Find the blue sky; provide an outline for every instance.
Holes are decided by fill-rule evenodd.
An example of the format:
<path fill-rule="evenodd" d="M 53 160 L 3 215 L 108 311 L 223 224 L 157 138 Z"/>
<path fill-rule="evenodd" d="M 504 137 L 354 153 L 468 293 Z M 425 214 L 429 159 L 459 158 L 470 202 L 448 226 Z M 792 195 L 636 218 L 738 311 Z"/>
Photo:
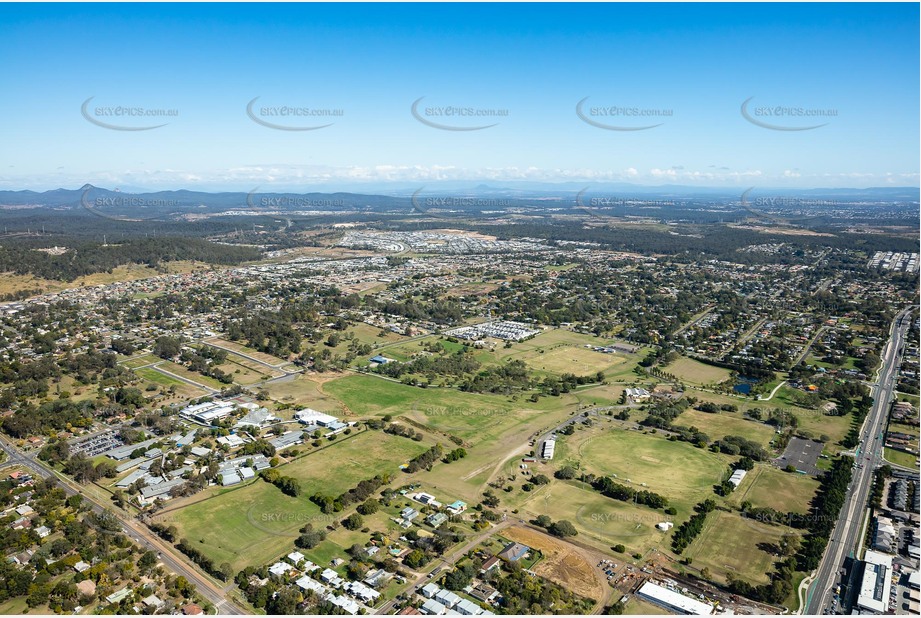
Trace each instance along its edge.
<path fill-rule="evenodd" d="M 170 5 L 1 5 L 0 10 L 0 134 L 0 187 L 41 189 L 90 183 L 107 187 L 232 189 L 375 188 L 389 184 L 468 180 L 500 186 L 502 181 L 598 181 L 738 187 L 830 187 L 917 186 L 919 162 L 919 7 L 915 4 L 875 4 L 403 5 Z M 165 119 L 103 115 L 118 107 L 176 111 Z M 258 124 L 247 115 L 247 104 L 258 96 L 252 110 L 258 120 L 290 127 L 332 125 L 312 131 L 279 130 Z M 338 112 L 322 116 L 271 116 L 280 107 Z M 451 107 L 478 110 L 488 117 L 435 116 Z M 592 125 L 575 113 L 582 99 L 583 118 L 620 129 L 659 125 L 645 130 L 611 130 Z M 111 130 L 92 121 L 128 128 L 166 124 L 146 131 Z M 443 130 L 425 121 L 457 129 L 496 124 L 482 130 Z M 640 109 L 646 116 L 627 115 L 622 109 Z"/>

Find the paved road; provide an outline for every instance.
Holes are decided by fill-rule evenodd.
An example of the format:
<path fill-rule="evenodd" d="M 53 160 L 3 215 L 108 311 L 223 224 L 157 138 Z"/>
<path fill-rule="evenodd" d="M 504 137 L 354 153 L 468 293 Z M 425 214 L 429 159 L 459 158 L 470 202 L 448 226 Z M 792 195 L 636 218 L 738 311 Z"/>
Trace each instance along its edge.
<path fill-rule="evenodd" d="M 243 615 L 248 613 L 227 598 L 227 589 L 223 589 L 213 583 L 186 562 L 186 558 L 175 549 L 154 535 L 140 522 L 130 517 L 124 512 L 116 513 L 123 532 L 144 549 L 150 549 L 158 553 L 161 561 L 170 571 L 182 576 L 195 585 L 199 593 L 214 605 L 218 614 L 229 615 Z M 0 436 L 0 447 L 8 456 L 2 467 L 16 465 L 30 469 L 44 478 L 55 478 L 62 489 L 69 495 L 79 494 L 95 513 L 116 512 L 115 507 L 100 503 L 74 483 L 58 474 L 41 461 L 36 458 L 36 454 L 23 452 Z"/>
<path fill-rule="evenodd" d="M 861 531 L 875 467 L 882 465 L 883 442 L 882 435 L 884 431 L 900 362 L 900 350 L 904 342 L 904 336 L 910 324 L 909 310 L 904 310 L 895 317 L 890 332 L 890 340 L 883 352 L 878 384 L 873 387 L 874 402 L 861 431 L 861 442 L 855 463 L 863 465 L 855 470 L 846 498 L 831 536 L 828 546 L 807 594 L 807 601 L 804 613 L 812 615 L 829 613 L 834 588 L 839 580 L 839 572 L 848 556 L 856 555 L 862 543 Z"/>

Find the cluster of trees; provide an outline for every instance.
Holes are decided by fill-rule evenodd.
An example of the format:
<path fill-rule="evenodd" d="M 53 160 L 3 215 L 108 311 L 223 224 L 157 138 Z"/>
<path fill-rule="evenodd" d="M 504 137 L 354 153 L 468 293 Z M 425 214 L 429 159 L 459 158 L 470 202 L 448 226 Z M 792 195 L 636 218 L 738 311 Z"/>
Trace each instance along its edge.
<path fill-rule="evenodd" d="M 56 235 L 51 239 L 44 239 L 40 246 L 65 245 L 69 250 L 59 256 L 37 251 L 25 243 L 17 243 L 14 238 L 6 240 L 0 248 L 0 272 L 12 272 L 22 275 L 32 275 L 50 280 L 71 281 L 81 276 L 102 272 L 110 272 L 118 266 L 134 263 L 157 268 L 161 263 L 180 260 L 192 260 L 211 264 L 234 265 L 260 258 L 260 251 L 254 248 L 213 243 L 202 238 L 178 237 L 140 238 L 127 239 L 117 244 L 104 244 L 100 242 L 89 242 L 67 235 Z"/>
<path fill-rule="evenodd" d="M 554 376 L 547 376 L 539 385 L 540 390 L 545 394 L 553 396 L 558 396 L 562 394 L 568 393 L 580 385 L 596 383 L 602 383 L 605 379 L 603 371 L 598 371 L 597 373 L 584 376 L 580 376 L 570 373 L 565 373 L 558 377 Z"/>
<path fill-rule="evenodd" d="M 245 444 L 238 452 L 241 455 L 263 454 L 267 457 L 274 457 L 276 453 L 276 448 L 267 440 L 263 438 L 258 438 Z"/>
<path fill-rule="evenodd" d="M 67 399 L 60 399 L 36 405 L 28 403 L 23 404 L 11 415 L 4 418 L 1 425 L 4 432 L 15 438 L 25 438 L 29 436 L 46 434 L 55 431 L 63 431 L 72 427 L 81 428 L 86 428 L 91 426 L 94 420 L 96 408 L 94 403 L 87 401 L 77 402 Z"/>
<path fill-rule="evenodd" d="M 736 412 L 739 408 L 734 404 L 717 404 L 713 402 L 701 402 L 694 406 L 697 410 L 708 413 L 718 413 L 722 411 L 731 412 Z"/>
<path fill-rule="evenodd" d="M 260 475 L 264 480 L 276 486 L 285 494 L 294 497 L 300 496 L 301 491 L 301 486 L 299 481 L 292 477 L 283 475 L 276 469 L 270 468 L 261 472 Z"/>
<path fill-rule="evenodd" d="M 443 457 L 444 452 L 441 444 L 436 444 L 426 451 L 412 459 L 408 464 L 404 471 L 408 473 L 413 473 L 423 469 L 430 470 L 433 464 Z"/>
<path fill-rule="evenodd" d="M 833 528 L 845 499 L 852 474 L 853 458 L 840 455 L 833 463 L 832 467 L 822 478 L 820 488 L 813 500 L 812 511 L 807 519 L 809 534 L 804 538 L 797 556 L 797 566 L 799 570 L 808 572 L 817 568 L 826 547 Z"/>
<path fill-rule="evenodd" d="M 548 515 L 540 515 L 535 520 L 536 525 L 543 527 L 551 534 L 558 537 L 576 536 L 578 532 L 572 523 L 566 520 L 561 520 L 554 523 Z"/>
<path fill-rule="evenodd" d="M 476 372 L 482 366 L 466 348 L 452 353 L 443 352 L 437 355 L 420 356 L 407 363 L 391 362 L 378 366 L 375 371 L 383 375 L 398 379 L 407 374 L 426 375 L 431 382 L 438 376 L 451 376 L 458 377 Z"/>
<path fill-rule="evenodd" d="M 375 419 L 373 419 L 368 421 L 368 426 L 372 428 L 377 428 L 378 424 L 382 426 L 385 433 L 391 434 L 412 439 L 416 441 L 420 441 L 424 438 L 423 434 L 409 427 L 395 423 L 384 423 Z"/>
<path fill-rule="evenodd" d="M 224 325 L 228 338 L 232 341 L 244 340 L 251 347 L 262 352 L 284 358 L 300 352 L 302 336 L 292 325 L 307 322 L 313 324 L 316 318 L 315 308 L 302 303 L 297 305 L 285 305 L 276 312 L 265 310 L 254 313 L 246 313 L 238 319 L 228 320 Z"/>
<path fill-rule="evenodd" d="M 301 532 L 295 542 L 296 546 L 303 549 L 311 549 L 326 539 L 326 532 L 321 529 L 314 529 L 313 525 L 308 523 L 298 531 Z"/>
<path fill-rule="evenodd" d="M 517 390 L 525 390 L 531 387 L 531 381 L 528 366 L 519 358 L 498 366 L 487 367 L 475 375 L 465 380 L 459 387 L 461 391 L 481 393 L 485 392 L 505 394 L 510 394 Z"/>
<path fill-rule="evenodd" d="M 547 613 L 550 607 L 554 613 L 565 614 L 579 614 L 588 613 L 593 602 L 579 596 L 567 589 L 545 578 L 533 576 L 523 569 L 512 566 L 509 573 L 495 579 L 492 584 L 502 595 L 501 605 L 502 613 L 524 615 L 542 615 Z"/>
<path fill-rule="evenodd" d="M 365 501 L 376 491 L 383 486 L 388 484 L 391 480 L 388 474 L 379 474 L 372 478 L 360 481 L 356 486 L 341 494 L 335 501 L 339 503 L 344 507 L 352 504 Z"/>
<path fill-rule="evenodd" d="M 675 425 L 670 427 L 670 431 L 674 433 L 667 438 L 672 441 L 683 441 L 693 444 L 699 448 L 704 448 L 710 443 L 710 436 L 700 430 L 695 426 L 687 427 Z"/>
<path fill-rule="evenodd" d="M 467 451 L 463 448 L 458 448 L 453 450 L 446 453 L 442 460 L 445 463 L 450 463 L 458 460 L 463 458 L 467 456 Z"/>
<path fill-rule="evenodd" d="M 769 457 L 769 453 L 758 443 L 740 436 L 732 436 L 730 435 L 718 440 L 713 444 L 712 448 L 726 454 L 733 455 L 740 455 L 751 459 L 755 461 L 764 461 Z"/>
<path fill-rule="evenodd" d="M 310 500 L 319 506 L 322 512 L 328 514 L 342 511 L 346 506 L 358 502 L 362 502 L 366 500 L 377 490 L 390 482 L 390 476 L 385 474 L 381 475 L 379 474 L 372 478 L 361 481 L 354 488 L 350 489 L 336 497 L 318 492 L 311 496 Z"/>
<path fill-rule="evenodd" d="M 636 490 L 631 487 L 617 483 L 607 476 L 603 476 L 594 479 L 591 484 L 594 489 L 602 494 L 610 498 L 626 502 L 633 502 L 647 506 L 654 509 L 665 508 L 668 506 L 668 499 L 663 496 L 647 490 Z"/>
<path fill-rule="evenodd" d="M 648 416 L 640 423 L 645 426 L 666 429 L 670 429 L 673 421 L 688 407 L 689 403 L 687 399 L 683 398 L 675 401 L 662 401 L 655 403 L 649 407 Z"/>
<path fill-rule="evenodd" d="M 211 575 L 222 581 L 227 581 L 233 576 L 233 572 L 229 563 L 222 563 L 219 567 L 215 565 L 212 560 L 196 548 L 187 539 L 183 538 L 174 546 L 178 549 L 206 572 Z"/>
<path fill-rule="evenodd" d="M 233 381 L 233 377 L 222 370 L 217 366 L 225 363 L 227 359 L 227 353 L 225 350 L 204 345 L 194 350 L 185 349 L 180 355 L 180 361 L 187 366 L 191 370 L 213 378 L 224 384 L 231 384 Z"/>
<path fill-rule="evenodd" d="M 716 508 L 716 503 L 711 499 L 706 499 L 694 507 L 695 513 L 692 517 L 674 530 L 672 542 L 672 548 L 675 553 L 681 554 L 701 531 L 708 514 Z"/>

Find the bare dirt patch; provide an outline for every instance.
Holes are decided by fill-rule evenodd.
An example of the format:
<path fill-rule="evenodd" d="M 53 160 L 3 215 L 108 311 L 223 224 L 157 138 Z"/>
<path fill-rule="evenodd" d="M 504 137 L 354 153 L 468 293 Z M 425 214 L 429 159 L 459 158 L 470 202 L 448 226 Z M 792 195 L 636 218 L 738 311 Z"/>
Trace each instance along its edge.
<path fill-rule="evenodd" d="M 542 533 L 519 526 L 513 526 L 504 531 L 503 536 L 542 551 L 543 557 L 533 568 L 534 572 L 571 590 L 575 593 L 598 602 L 603 601 L 606 592 L 593 567 L 581 549 Z"/>

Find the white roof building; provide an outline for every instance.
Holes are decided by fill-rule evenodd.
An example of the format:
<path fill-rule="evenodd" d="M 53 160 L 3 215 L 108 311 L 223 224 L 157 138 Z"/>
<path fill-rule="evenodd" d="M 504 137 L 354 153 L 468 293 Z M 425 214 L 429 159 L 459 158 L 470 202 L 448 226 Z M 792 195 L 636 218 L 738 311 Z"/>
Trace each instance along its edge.
<path fill-rule="evenodd" d="M 542 459 L 549 460 L 553 458 L 555 449 L 555 439 L 550 438 L 543 443 L 541 455 Z"/>
<path fill-rule="evenodd" d="M 670 611 L 679 614 L 704 615 L 711 615 L 714 609 L 711 605 L 689 597 L 647 580 L 640 588 L 637 593 L 641 598 Z"/>
<path fill-rule="evenodd" d="M 742 469 L 736 469 L 728 480 L 732 484 L 737 488 L 748 472 Z"/>
<path fill-rule="evenodd" d="M 864 569 L 857 601 L 858 607 L 881 614 L 887 612 L 890 594 L 892 570 L 892 557 L 873 550 L 867 550 L 863 561 Z"/>

